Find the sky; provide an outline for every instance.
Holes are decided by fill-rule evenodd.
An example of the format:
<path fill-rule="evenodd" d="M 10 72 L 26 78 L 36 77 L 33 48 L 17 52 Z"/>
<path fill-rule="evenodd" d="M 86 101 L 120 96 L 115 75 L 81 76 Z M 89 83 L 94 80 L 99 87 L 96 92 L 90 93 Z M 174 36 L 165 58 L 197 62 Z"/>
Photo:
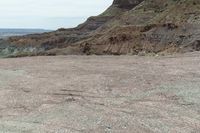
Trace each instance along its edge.
<path fill-rule="evenodd" d="M 90 16 L 94 16 L 99 14 L 101 13 L 108 8 L 111 4 L 113 0 L 0 0 L 0 28 L 32 28 L 53 29 L 74 27 L 83 22 Z"/>

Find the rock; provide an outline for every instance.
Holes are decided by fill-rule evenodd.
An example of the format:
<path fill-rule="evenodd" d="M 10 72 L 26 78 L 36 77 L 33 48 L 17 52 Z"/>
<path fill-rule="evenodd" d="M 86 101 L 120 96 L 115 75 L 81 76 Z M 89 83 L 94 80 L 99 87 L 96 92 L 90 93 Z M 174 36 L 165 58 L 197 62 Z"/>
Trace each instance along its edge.
<path fill-rule="evenodd" d="M 145 0 L 114 0 L 113 5 L 119 8 L 130 9 L 134 8 L 134 7 L 143 1 Z"/>
<path fill-rule="evenodd" d="M 143 0 L 114 0 L 113 4 L 108 9 L 98 16 L 88 18 L 88 19 L 85 23 L 81 24 L 75 28 L 67 29 L 61 28 L 56 31 L 42 34 L 35 34 L 19 37 L 11 37 L 6 40 L 1 41 L 0 46 L 5 48 L 12 46 L 23 51 L 23 49 L 29 47 L 37 49 L 35 50 L 43 49 L 42 51 L 28 50 L 30 54 L 34 53 L 39 53 L 39 55 L 45 55 L 48 53 L 55 55 L 62 53 L 69 54 L 114 54 L 118 55 L 123 54 L 137 54 L 145 51 L 146 54 L 151 53 L 156 54 L 164 52 L 174 53 L 179 52 L 187 52 L 199 50 L 198 42 L 200 33 L 200 14 L 199 10 L 200 2 L 193 0 Z"/>

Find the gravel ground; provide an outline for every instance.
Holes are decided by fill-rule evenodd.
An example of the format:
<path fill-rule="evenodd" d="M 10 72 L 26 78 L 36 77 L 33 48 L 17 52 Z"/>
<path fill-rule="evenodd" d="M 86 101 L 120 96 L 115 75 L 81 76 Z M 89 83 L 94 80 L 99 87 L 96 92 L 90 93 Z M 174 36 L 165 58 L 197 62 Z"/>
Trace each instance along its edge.
<path fill-rule="evenodd" d="M 191 53 L 182 55 L 159 57 L 118 56 L 68 56 L 46 57 L 33 57 L 6 59 L 0 59 L 0 133 L 74 133 L 79 132 L 92 133 L 96 132 L 103 133 L 128 133 L 132 132 L 137 133 L 192 133 L 200 133 L 200 53 Z"/>

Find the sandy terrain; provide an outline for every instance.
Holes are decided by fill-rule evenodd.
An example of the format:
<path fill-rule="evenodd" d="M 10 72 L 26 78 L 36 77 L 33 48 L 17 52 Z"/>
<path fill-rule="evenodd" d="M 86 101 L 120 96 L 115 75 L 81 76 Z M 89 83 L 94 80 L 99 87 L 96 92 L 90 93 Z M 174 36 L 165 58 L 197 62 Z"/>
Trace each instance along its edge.
<path fill-rule="evenodd" d="M 92 133 L 96 132 L 105 133 L 109 132 L 120 133 L 149 133 L 153 132 L 160 133 L 196 133 L 200 132 L 200 53 L 189 54 L 165 57 L 148 57 L 126 56 L 68 56 L 46 57 L 31 57 L 12 59 L 0 59 L 0 133 L 62 133 L 79 132 Z"/>

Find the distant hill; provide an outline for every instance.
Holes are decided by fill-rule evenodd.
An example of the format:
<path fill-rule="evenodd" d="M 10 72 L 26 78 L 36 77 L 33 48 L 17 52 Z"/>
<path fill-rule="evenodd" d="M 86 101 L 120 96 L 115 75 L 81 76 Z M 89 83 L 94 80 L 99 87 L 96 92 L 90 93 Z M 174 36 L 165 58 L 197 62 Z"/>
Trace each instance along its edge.
<path fill-rule="evenodd" d="M 39 33 L 50 32 L 50 30 L 38 29 L 4 29 L 0 28 L 0 38 L 3 38 L 13 36 L 19 36 L 31 34 Z"/>

